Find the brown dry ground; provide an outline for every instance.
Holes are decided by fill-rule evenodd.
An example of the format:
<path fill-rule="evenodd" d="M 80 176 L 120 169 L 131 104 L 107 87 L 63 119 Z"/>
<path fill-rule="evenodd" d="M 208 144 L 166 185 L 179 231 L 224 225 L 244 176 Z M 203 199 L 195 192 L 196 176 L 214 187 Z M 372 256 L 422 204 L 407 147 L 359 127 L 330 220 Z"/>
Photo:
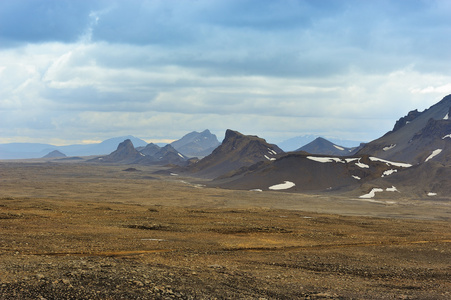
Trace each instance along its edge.
<path fill-rule="evenodd" d="M 397 198 L 371 202 L 335 196 L 294 194 L 275 192 L 234 191 L 201 187 L 190 178 L 162 177 L 152 174 L 155 168 L 136 166 L 138 172 L 124 172 L 130 166 L 104 166 L 73 164 L 0 162 L 0 299 L 280 299 L 451 299 L 451 250 L 450 201 L 431 201 Z"/>

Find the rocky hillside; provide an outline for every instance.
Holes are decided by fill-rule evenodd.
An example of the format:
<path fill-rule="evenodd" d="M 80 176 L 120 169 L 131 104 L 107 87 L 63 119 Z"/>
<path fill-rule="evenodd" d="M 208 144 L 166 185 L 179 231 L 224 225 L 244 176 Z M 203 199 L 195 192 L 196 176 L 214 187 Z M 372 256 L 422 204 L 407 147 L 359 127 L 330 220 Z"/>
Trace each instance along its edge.
<path fill-rule="evenodd" d="M 247 167 L 241 169 L 228 176 L 224 176 L 214 181 L 213 184 L 226 188 L 256 190 L 266 191 L 271 190 L 284 190 L 293 192 L 347 190 L 353 189 L 365 183 L 378 178 L 390 176 L 412 166 L 412 165 L 387 161 L 368 156 L 352 157 L 332 157 L 304 154 L 290 153 L 270 162 L 263 162 Z"/>
<path fill-rule="evenodd" d="M 411 112 L 406 116 L 397 121 L 393 130 L 389 132 L 380 138 L 369 143 L 362 148 L 358 153 L 372 155 L 391 160 L 409 162 L 407 163 L 418 164 L 431 160 L 445 164 L 450 164 L 451 152 L 451 95 L 448 95 L 439 102 L 428 109 L 420 113 L 416 110 Z"/>

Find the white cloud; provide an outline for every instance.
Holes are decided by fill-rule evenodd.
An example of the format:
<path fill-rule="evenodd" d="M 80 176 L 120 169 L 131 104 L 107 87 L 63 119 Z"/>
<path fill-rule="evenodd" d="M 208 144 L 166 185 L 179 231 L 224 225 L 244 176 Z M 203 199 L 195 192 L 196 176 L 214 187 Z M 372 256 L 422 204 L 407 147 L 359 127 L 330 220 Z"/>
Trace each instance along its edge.
<path fill-rule="evenodd" d="M 93 1 L 92 4 L 79 4 L 73 27 L 56 18 L 61 30 L 44 26 L 42 36 L 29 38 L 31 29 L 25 26 L 18 27 L 22 34 L 13 35 L 15 20 L 0 21 L 9 26 L 0 28 L 0 41 L 9 40 L 10 48 L 0 48 L 0 113 L 8 115 L 0 120 L 0 142 L 19 136 L 42 137 L 42 142 L 54 135 L 61 139 L 94 140 L 130 133 L 145 138 L 177 138 L 189 131 L 208 128 L 219 135 L 228 127 L 248 134 L 256 134 L 273 141 L 309 133 L 367 141 L 378 137 L 391 129 L 397 119 L 413 109 L 426 109 L 451 91 L 451 72 L 445 62 L 451 60 L 451 43 L 442 37 L 451 33 L 447 25 L 449 7 L 440 2 L 441 8 L 423 3 L 414 5 L 389 2 L 378 4 L 357 1 L 330 3 L 326 7 L 320 2 L 289 2 L 284 7 L 268 1 L 221 1 L 199 1 L 195 3 L 158 1 L 137 1 L 130 4 L 119 1 Z M 15 5 L 11 11 L 23 9 Z M 29 24 L 34 24 L 39 20 L 31 19 Z M 425 22 L 419 26 L 418 18 Z M 254 9 L 243 10 L 244 6 Z"/>

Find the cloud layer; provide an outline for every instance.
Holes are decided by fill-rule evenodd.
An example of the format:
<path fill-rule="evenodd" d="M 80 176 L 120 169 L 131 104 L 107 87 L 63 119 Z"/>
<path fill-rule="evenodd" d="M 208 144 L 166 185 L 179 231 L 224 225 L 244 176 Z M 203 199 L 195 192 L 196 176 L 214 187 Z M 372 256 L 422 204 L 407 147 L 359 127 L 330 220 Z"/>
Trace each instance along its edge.
<path fill-rule="evenodd" d="M 376 138 L 392 128 L 394 121 L 412 109 L 425 109 L 451 92 L 451 40 L 450 1 L 264 1 L 260 0 L 138 1 L 42 1 L 0 1 L 0 142 L 27 141 L 70 143 L 130 134 L 149 140 L 166 138 L 175 139 L 190 131 L 208 128 L 220 136 L 228 128 L 259 135 L 273 142 L 308 133 L 366 141 Z"/>

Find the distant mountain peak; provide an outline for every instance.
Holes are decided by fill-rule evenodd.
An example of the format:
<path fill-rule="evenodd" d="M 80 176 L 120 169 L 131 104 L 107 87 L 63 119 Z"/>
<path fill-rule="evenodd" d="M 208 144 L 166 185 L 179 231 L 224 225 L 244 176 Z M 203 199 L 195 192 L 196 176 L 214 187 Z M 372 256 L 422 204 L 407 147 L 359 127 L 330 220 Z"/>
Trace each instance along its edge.
<path fill-rule="evenodd" d="M 302 151 L 313 154 L 322 155 L 326 155 L 347 156 L 352 155 L 358 151 L 360 147 L 349 148 L 337 145 L 326 139 L 322 137 L 318 137 L 313 141 L 306 145 L 296 150 L 296 152 Z"/>
<path fill-rule="evenodd" d="M 68 157 L 65 154 L 57 150 L 52 150 L 54 151 L 49 152 L 47 155 L 43 156 L 43 158 L 57 158 Z"/>
<path fill-rule="evenodd" d="M 200 132 L 195 131 L 191 132 L 187 134 L 180 139 L 169 144 L 178 151 L 183 154 L 189 157 L 203 157 L 209 155 L 214 149 L 220 145 L 219 141 L 217 139 L 216 135 L 213 134 L 207 129 L 199 133 Z"/>

